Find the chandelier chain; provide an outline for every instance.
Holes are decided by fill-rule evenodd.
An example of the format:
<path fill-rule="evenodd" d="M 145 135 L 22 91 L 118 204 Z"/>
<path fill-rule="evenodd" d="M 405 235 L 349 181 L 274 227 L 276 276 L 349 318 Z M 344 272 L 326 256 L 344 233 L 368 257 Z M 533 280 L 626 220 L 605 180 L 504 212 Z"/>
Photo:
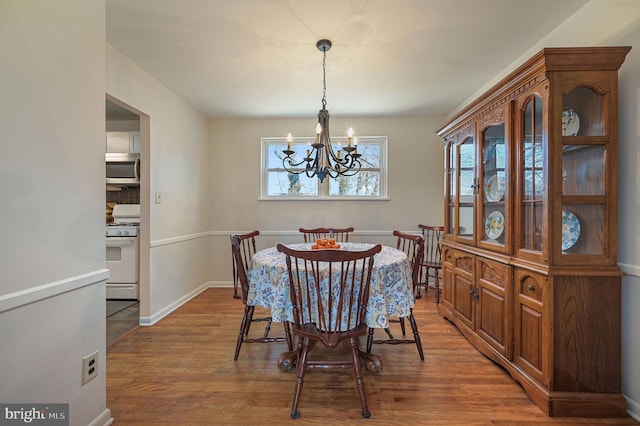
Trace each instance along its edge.
<path fill-rule="evenodd" d="M 323 109 L 326 109 L 326 50 L 324 50 L 323 53 L 323 92 L 322 103 Z"/>

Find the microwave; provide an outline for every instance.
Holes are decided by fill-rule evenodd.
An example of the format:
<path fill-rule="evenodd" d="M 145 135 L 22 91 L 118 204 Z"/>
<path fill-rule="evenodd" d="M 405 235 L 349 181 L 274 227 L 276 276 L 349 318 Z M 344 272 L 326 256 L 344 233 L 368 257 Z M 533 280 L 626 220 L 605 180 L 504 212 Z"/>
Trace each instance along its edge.
<path fill-rule="evenodd" d="M 140 185 L 140 155 L 131 153 L 105 153 L 106 173 L 106 184 L 115 185 Z"/>

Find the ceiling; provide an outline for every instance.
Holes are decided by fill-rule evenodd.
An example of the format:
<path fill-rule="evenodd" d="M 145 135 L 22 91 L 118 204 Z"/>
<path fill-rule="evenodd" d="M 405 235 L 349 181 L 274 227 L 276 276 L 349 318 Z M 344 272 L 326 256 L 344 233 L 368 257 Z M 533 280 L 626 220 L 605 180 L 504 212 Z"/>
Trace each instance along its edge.
<path fill-rule="evenodd" d="M 106 5 L 106 41 L 208 118 L 305 117 L 316 114 L 322 105 L 322 53 L 315 47 L 317 40 L 327 38 L 334 42 L 326 57 L 327 108 L 333 115 L 360 116 L 446 115 L 517 59 L 527 50 L 589 1 L 586 0 L 190 0 L 107 0 Z"/>

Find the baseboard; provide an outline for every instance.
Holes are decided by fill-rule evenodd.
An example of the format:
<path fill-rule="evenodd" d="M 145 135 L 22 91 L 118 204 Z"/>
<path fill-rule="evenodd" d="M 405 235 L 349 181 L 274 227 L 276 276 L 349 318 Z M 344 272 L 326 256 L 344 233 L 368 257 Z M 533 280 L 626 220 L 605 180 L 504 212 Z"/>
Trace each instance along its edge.
<path fill-rule="evenodd" d="M 625 397 L 627 404 L 627 412 L 631 418 L 632 417 L 635 420 L 639 422 L 640 422 L 640 403 L 636 401 L 633 400 L 625 395 Z"/>
<path fill-rule="evenodd" d="M 108 426 L 114 423 L 114 419 L 111 415 L 111 411 L 107 408 L 88 425 L 91 426 Z"/>
<path fill-rule="evenodd" d="M 208 282 L 193 290 L 174 302 L 168 305 L 156 313 L 149 317 L 140 317 L 140 326 L 151 326 L 153 325 L 190 300 L 210 287 L 210 282 Z"/>

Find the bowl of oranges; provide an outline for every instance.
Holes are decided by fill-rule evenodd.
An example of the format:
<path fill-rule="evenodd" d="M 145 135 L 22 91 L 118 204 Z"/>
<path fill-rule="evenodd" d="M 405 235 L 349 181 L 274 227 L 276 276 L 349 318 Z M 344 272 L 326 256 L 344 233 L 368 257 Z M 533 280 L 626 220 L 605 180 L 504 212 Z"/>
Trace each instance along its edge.
<path fill-rule="evenodd" d="M 337 245 L 335 239 L 322 238 L 320 239 L 316 239 L 316 243 L 311 246 L 312 251 L 313 250 L 330 249 L 338 249 L 341 247 L 338 243 Z"/>

